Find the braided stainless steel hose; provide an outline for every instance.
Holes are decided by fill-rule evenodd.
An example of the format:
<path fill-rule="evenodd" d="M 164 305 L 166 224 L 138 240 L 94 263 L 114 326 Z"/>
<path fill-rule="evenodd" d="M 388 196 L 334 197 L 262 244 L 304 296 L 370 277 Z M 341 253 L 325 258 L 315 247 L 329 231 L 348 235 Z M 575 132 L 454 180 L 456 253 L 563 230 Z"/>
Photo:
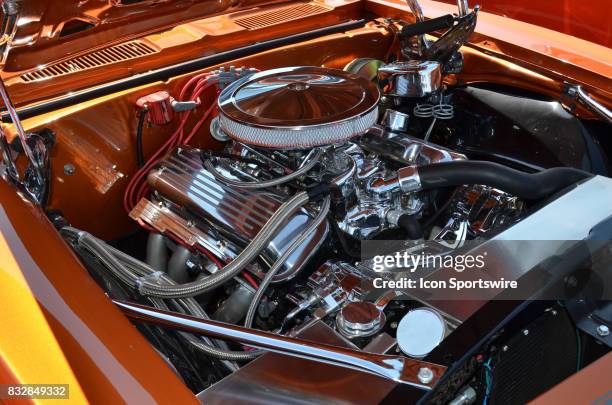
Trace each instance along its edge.
<path fill-rule="evenodd" d="M 330 208 L 330 197 L 325 198 L 318 214 L 303 233 L 296 239 L 292 243 L 285 251 L 275 262 L 271 268 L 269 269 L 252 299 L 246 315 L 244 326 L 251 327 L 258 304 L 270 283 L 275 275 L 282 267 L 291 254 L 302 244 L 311 233 L 315 231 L 326 218 Z"/>
<path fill-rule="evenodd" d="M 142 295 L 152 296 L 162 298 L 177 298 L 192 297 L 216 288 L 236 276 L 249 264 L 256 258 L 269 242 L 279 227 L 300 209 L 304 205 L 309 202 L 309 196 L 307 192 L 300 192 L 290 199 L 281 205 L 278 209 L 270 218 L 255 237 L 239 255 L 231 262 L 213 274 L 204 278 L 188 283 L 170 286 L 151 281 L 144 279 L 139 282 L 139 290 Z"/>
<path fill-rule="evenodd" d="M 92 254 L 118 279 L 126 285 L 136 288 L 137 283 L 140 278 L 157 274 L 160 281 L 169 285 L 177 284 L 166 275 L 157 271 L 146 264 L 109 245 L 86 232 L 70 227 L 65 227 L 59 232 L 65 237 Z M 223 347 L 219 348 L 215 347 L 210 339 L 206 337 L 198 338 L 190 334 L 183 334 L 189 343 L 205 354 L 223 360 L 227 368 L 234 372 L 238 367 L 232 362 L 250 360 L 262 353 L 254 352 L 233 351 Z M 179 310 L 185 308 L 181 312 L 196 316 L 205 319 L 210 319 L 206 313 L 192 297 L 175 300 Z M 159 298 L 148 297 L 154 306 L 161 309 L 168 309 L 166 302 Z M 227 347 L 224 342 L 220 341 L 221 345 Z"/>

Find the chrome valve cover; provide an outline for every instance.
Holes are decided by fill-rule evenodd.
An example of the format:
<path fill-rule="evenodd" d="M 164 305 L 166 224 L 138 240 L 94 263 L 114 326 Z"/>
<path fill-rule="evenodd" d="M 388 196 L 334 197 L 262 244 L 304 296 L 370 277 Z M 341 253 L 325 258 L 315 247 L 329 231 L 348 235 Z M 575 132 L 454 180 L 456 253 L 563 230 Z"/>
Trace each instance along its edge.
<path fill-rule="evenodd" d="M 228 241 L 235 245 L 226 247 L 228 251 L 238 251 L 253 239 L 282 203 L 285 197 L 269 191 L 252 191 L 229 187 L 219 182 L 202 165 L 200 150 L 187 147 L 180 147 L 171 152 L 148 176 L 148 181 L 151 188 L 157 192 L 159 198 L 182 216 L 189 216 L 194 219 L 191 225 L 207 229 L 218 240 Z M 273 263 L 301 233 L 313 218 L 307 211 L 303 210 L 294 216 L 278 231 L 262 254 L 262 258 L 269 264 Z M 275 276 L 274 281 L 283 281 L 292 277 L 300 270 L 302 266 L 318 249 L 328 233 L 328 222 L 323 222 L 316 232 L 312 233 L 301 246 L 289 257 L 283 269 Z"/>

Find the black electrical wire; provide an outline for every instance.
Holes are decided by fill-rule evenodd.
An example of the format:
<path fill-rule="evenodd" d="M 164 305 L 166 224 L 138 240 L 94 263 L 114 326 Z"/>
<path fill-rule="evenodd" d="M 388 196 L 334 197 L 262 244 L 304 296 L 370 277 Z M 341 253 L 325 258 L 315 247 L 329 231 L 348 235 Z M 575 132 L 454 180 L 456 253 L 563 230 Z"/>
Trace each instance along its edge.
<path fill-rule="evenodd" d="M 142 139 L 143 135 L 143 130 L 146 117 L 146 111 L 143 110 L 139 112 L 137 128 L 136 135 L 136 154 L 137 162 L 139 167 L 143 167 L 145 163 L 144 158 Z"/>
<path fill-rule="evenodd" d="M 422 226 L 423 230 L 429 230 L 436 222 L 439 218 L 441 214 L 442 214 L 447 210 L 454 199 L 457 193 L 457 187 L 452 192 L 450 196 L 446 201 L 436 212 L 432 214 Z"/>

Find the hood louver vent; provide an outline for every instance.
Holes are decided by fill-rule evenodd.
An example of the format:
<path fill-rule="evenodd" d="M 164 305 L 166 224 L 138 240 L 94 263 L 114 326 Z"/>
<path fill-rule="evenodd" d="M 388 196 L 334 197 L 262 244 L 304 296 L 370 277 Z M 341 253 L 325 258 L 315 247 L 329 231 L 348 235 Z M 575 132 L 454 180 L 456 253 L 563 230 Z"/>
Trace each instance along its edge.
<path fill-rule="evenodd" d="M 307 3 L 284 8 L 236 19 L 234 22 L 239 25 L 249 30 L 253 30 L 300 19 L 306 17 L 311 16 L 329 11 L 328 9 L 320 5 Z"/>
<path fill-rule="evenodd" d="M 157 52 L 155 49 L 139 41 L 133 41 L 106 48 L 58 63 L 21 75 L 21 79 L 25 82 L 29 82 L 47 79 L 72 73 L 82 71 L 149 55 Z"/>

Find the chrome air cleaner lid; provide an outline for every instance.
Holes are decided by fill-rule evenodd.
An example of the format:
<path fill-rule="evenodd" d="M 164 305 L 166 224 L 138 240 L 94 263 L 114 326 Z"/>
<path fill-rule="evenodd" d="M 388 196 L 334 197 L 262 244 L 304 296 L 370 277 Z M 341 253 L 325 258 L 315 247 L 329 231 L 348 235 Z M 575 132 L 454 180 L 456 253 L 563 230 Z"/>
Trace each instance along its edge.
<path fill-rule="evenodd" d="M 238 80 L 223 90 L 219 97 L 219 125 L 226 134 L 235 140 L 247 144 L 266 148 L 303 149 L 345 141 L 364 132 L 376 122 L 379 91 L 375 84 L 354 74 L 339 70 L 317 67 L 291 67 L 263 71 Z"/>

